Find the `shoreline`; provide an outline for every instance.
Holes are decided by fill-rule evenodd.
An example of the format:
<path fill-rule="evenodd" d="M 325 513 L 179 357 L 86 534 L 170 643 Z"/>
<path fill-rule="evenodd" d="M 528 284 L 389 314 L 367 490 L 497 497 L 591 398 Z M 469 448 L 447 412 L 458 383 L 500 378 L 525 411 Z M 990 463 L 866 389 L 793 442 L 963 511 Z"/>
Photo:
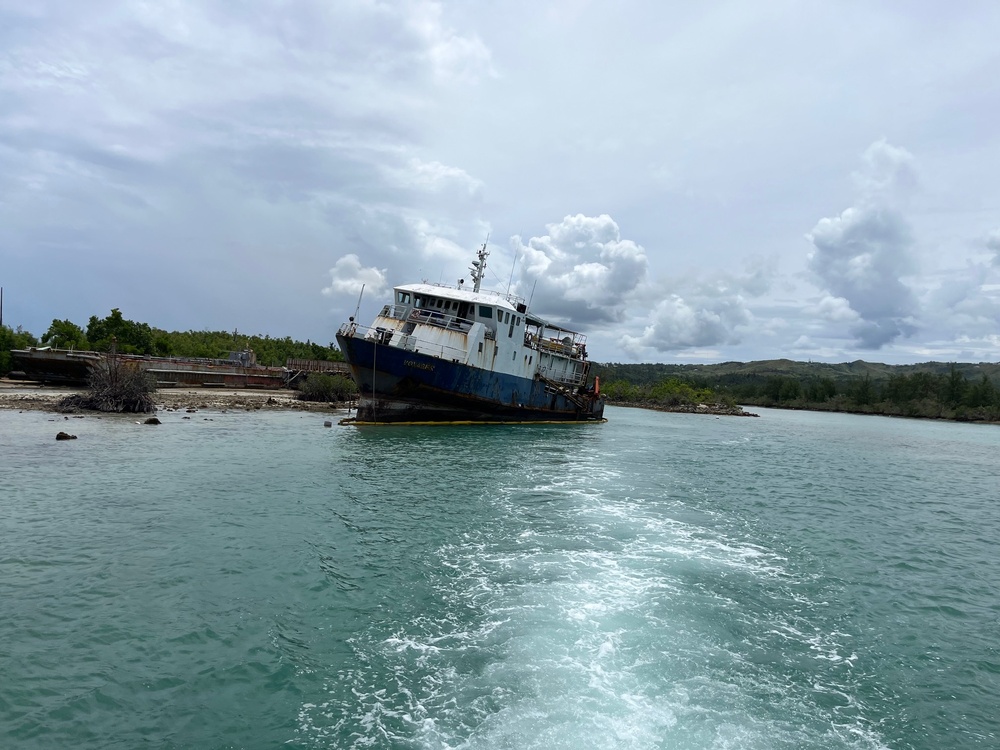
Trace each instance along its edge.
<path fill-rule="evenodd" d="M 342 412 L 347 408 L 348 403 L 298 401 L 296 390 L 269 390 L 218 388 L 198 388 L 180 387 L 157 389 L 154 395 L 156 409 L 150 415 L 162 412 L 194 410 L 220 411 L 290 410 L 327 413 Z M 61 410 L 58 405 L 63 398 L 70 395 L 85 392 L 84 388 L 43 386 L 24 381 L 0 379 L 0 410 L 37 411 L 72 414 L 104 414 L 80 409 Z"/>

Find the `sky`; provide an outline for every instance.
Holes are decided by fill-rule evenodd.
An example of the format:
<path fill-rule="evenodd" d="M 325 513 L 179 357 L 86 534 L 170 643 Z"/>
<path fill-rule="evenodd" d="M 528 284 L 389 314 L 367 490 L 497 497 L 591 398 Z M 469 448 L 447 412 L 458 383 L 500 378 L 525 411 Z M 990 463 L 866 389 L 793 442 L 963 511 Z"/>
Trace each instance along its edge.
<path fill-rule="evenodd" d="M 329 343 L 350 314 L 368 323 L 399 283 L 457 283 L 484 241 L 491 250 L 484 285 L 530 299 L 533 312 L 586 333 L 591 358 L 601 362 L 702 363 L 786 358 L 803 361 L 1000 361 L 1000 3 L 911 1 L 619 2 L 556 1 L 198 0 L 0 0 L 0 284 L 4 289 L 3 322 L 42 336 L 54 319 L 85 323 L 118 307 L 126 318 L 168 330 L 230 330 Z"/>

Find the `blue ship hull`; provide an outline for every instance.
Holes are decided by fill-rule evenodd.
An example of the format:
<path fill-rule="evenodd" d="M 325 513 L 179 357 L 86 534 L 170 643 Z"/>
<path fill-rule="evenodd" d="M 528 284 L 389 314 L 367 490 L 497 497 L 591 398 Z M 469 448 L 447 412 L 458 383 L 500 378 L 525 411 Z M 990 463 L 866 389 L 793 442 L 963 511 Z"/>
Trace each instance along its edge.
<path fill-rule="evenodd" d="M 482 369 L 378 343 L 372 339 L 349 337 L 338 333 L 337 339 L 360 391 L 357 422 L 412 422 L 477 421 L 526 422 L 549 421 L 599 421 L 603 419 L 604 401 L 592 392 L 576 390 L 546 382 Z"/>

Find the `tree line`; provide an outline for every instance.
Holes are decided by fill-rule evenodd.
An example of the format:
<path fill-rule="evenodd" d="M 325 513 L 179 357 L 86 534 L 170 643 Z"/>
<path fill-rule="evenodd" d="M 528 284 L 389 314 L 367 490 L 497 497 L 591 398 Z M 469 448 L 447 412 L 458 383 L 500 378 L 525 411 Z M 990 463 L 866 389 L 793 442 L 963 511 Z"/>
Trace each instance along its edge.
<path fill-rule="evenodd" d="M 874 414 L 976 421 L 1000 421 L 1000 364 L 928 363 L 898 366 L 859 362 L 832 365 L 779 360 L 753 363 L 724 363 L 717 365 L 660 365 L 596 364 L 595 371 L 601 378 L 601 391 L 611 403 L 648 403 L 669 405 L 697 402 Z"/>
<path fill-rule="evenodd" d="M 229 352 L 252 348 L 260 365 L 282 366 L 290 358 L 332 361 L 343 361 L 342 352 L 332 343 L 325 345 L 309 341 L 297 341 L 289 337 L 275 338 L 264 335 L 246 335 L 222 331 L 168 331 L 153 327 L 146 323 L 126 319 L 116 307 L 107 317 L 91 316 L 85 328 L 69 320 L 55 320 L 39 338 L 19 327 L 0 326 L 0 376 L 7 375 L 13 368 L 12 350 L 39 346 L 105 352 L 113 348 L 122 353 L 166 357 L 227 358 Z"/>
<path fill-rule="evenodd" d="M 953 367 L 947 374 L 923 372 L 893 374 L 883 379 L 874 379 L 868 374 L 840 384 L 829 378 L 800 380 L 789 376 L 772 376 L 760 383 L 731 388 L 732 396 L 742 403 L 774 407 L 856 412 L 886 415 L 984 421 L 1000 421 L 1000 389 L 985 372 L 977 379 L 971 379 Z"/>

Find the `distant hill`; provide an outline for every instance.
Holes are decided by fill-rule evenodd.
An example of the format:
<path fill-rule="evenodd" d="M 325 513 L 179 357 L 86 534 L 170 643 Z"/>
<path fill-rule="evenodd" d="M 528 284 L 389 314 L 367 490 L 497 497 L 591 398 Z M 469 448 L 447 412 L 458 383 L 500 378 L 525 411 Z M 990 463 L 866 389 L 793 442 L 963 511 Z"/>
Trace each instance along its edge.
<path fill-rule="evenodd" d="M 765 382 L 768 378 L 789 377 L 800 381 L 830 379 L 839 386 L 868 376 L 874 382 L 887 380 L 894 375 L 911 375 L 919 372 L 934 375 L 949 375 L 953 368 L 969 381 L 980 380 L 983 374 L 996 383 L 1000 383 L 1000 363 L 961 363 L 931 362 L 903 365 L 891 365 L 860 360 L 842 363 L 803 362 L 786 359 L 747 362 L 727 362 L 715 364 L 642 364 L 594 363 L 594 372 L 605 382 L 622 380 L 639 385 L 653 384 L 669 378 L 678 378 L 709 387 L 723 387 Z"/>

